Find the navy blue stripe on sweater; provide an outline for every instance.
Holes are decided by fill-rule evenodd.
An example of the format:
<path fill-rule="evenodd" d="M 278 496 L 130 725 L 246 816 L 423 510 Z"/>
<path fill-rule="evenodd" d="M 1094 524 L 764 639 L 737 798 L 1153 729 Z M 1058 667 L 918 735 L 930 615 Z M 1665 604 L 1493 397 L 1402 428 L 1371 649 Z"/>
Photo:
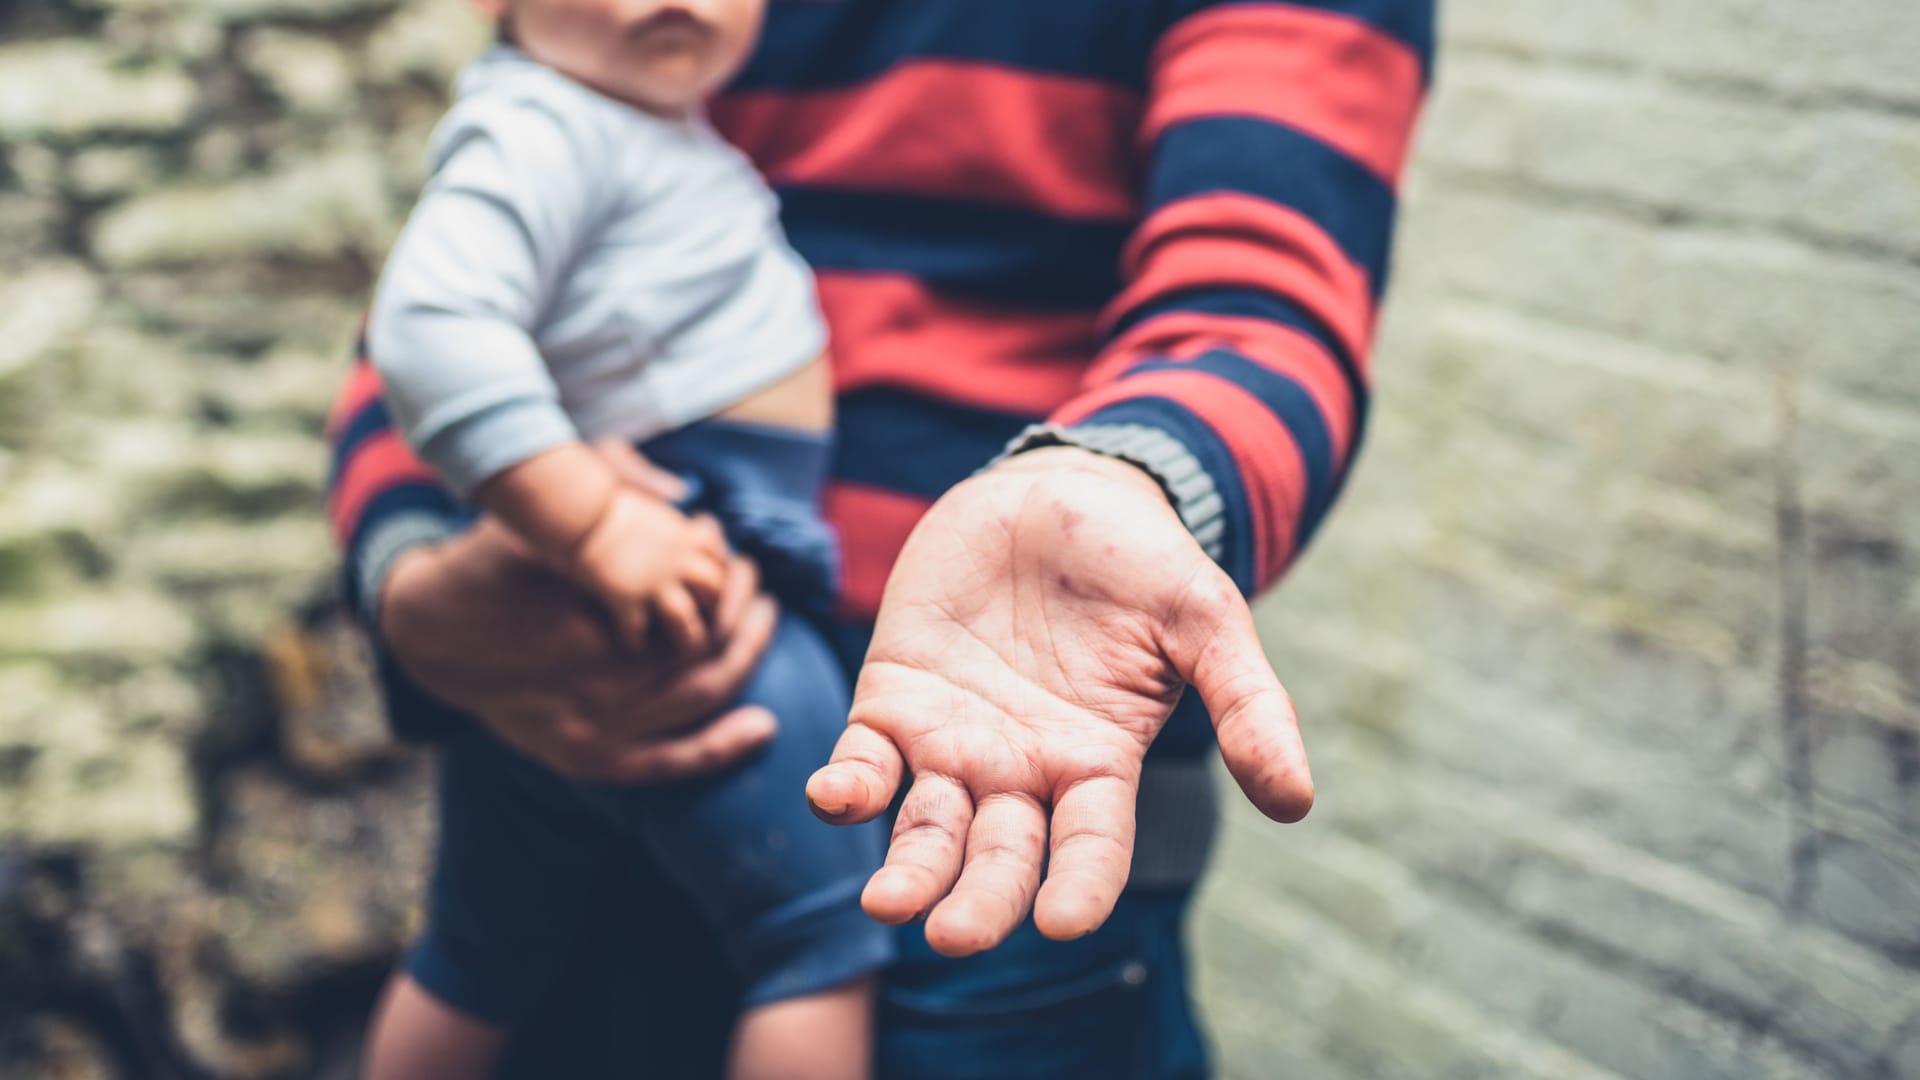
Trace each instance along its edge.
<path fill-rule="evenodd" d="M 1035 309 L 1092 311 L 1119 291 L 1118 253 L 1130 230 L 1129 222 L 1078 222 L 1005 206 L 938 198 L 789 186 L 780 189 L 783 225 L 794 248 L 818 271 L 905 273 L 954 296 Z"/>
<path fill-rule="evenodd" d="M 1386 280 L 1397 198 L 1388 184 L 1355 160 L 1305 133 L 1263 120 L 1238 117 L 1208 117 L 1175 125 L 1162 134 L 1155 146 L 1154 164 L 1146 195 L 1148 213 L 1184 198 L 1224 192 L 1248 195 L 1292 209 L 1316 223 L 1368 277 L 1377 298 Z"/>
<path fill-rule="evenodd" d="M 330 466 L 330 484 L 338 482 L 347 463 L 370 438 L 392 429 L 391 415 L 383 399 L 375 398 L 352 415 L 335 436 Z"/>
<path fill-rule="evenodd" d="M 1424 66 L 1430 69 L 1435 46 L 1436 0 L 1288 0 L 1284 3 L 1273 0 L 1175 0 L 1173 16 L 1175 20 L 1204 10 L 1232 6 L 1268 6 L 1306 8 L 1345 16 L 1364 23 L 1406 44 L 1420 57 Z"/>
<path fill-rule="evenodd" d="M 732 89 L 805 91 L 847 87 L 872 78 L 907 60 L 932 59 L 980 62 L 1055 75 L 1090 79 L 1125 87 L 1143 88 L 1147 55 L 1163 26 L 1160 0 L 898 0 L 801 0 L 770 3 L 758 50 L 732 83 Z"/>
<path fill-rule="evenodd" d="M 1310 393 L 1295 380 L 1226 349 L 1214 349 L 1188 360 L 1149 360 L 1130 369 L 1122 379 L 1154 371 L 1170 370 L 1206 372 L 1251 394 L 1278 418 L 1299 448 L 1304 466 L 1306 483 L 1301 518 L 1296 526 L 1293 550 L 1297 553 L 1308 541 L 1331 505 L 1337 463 L 1327 422 Z"/>
<path fill-rule="evenodd" d="M 1188 313 L 1255 319 L 1296 330 L 1313 340 L 1332 357 L 1348 387 L 1356 412 L 1356 428 L 1363 427 L 1370 391 L 1353 354 L 1313 311 L 1288 297 L 1264 290 L 1244 287 L 1226 288 L 1205 287 L 1166 294 L 1124 312 L 1115 320 L 1111 336 L 1118 338 L 1137 325 L 1162 315 Z"/>
<path fill-rule="evenodd" d="M 931 500 L 993 459 L 1016 434 L 1041 418 L 970 408 L 892 388 L 869 388 L 843 396 L 839 401 L 833 478 Z"/>

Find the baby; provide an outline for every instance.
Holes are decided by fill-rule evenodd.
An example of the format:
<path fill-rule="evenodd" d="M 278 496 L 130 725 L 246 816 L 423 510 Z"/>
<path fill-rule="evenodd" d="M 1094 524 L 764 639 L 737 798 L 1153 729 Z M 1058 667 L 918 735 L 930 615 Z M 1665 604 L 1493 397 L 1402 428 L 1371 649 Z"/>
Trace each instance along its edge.
<path fill-rule="evenodd" d="M 858 892 L 881 858 L 877 832 L 828 828 L 805 811 L 805 778 L 826 759 L 848 711 L 846 681 L 806 615 L 821 613 L 833 594 L 837 548 L 817 509 L 830 452 L 831 388 L 810 274 L 779 232 L 774 199 L 746 161 L 706 126 L 699 106 L 743 61 L 757 33 L 764 0 L 474 0 L 500 27 L 501 43 L 468 69 L 430 147 L 431 177 L 384 270 L 369 319 L 369 344 L 398 427 L 453 490 L 510 528 L 546 563 L 599 598 L 617 635 L 632 648 L 673 647 L 692 659 L 708 648 L 728 540 L 756 560 L 784 611 L 773 643 L 742 696 L 777 712 L 782 730 L 760 757 L 719 779 L 649 789 L 573 783 L 547 772 L 476 730 L 444 747 L 440 773 L 441 831 L 425 929 L 405 972 L 425 993 L 391 992 L 369 1046 L 371 1079 L 487 1075 L 512 1029 L 542 1003 L 592 942 L 592 916 L 609 868 L 638 844 L 709 912 L 743 982 L 746 1008 L 731 1048 L 731 1076 L 847 1080 L 868 1072 L 871 974 L 890 958 L 888 933 L 860 913 Z M 711 512 L 727 532 L 627 483 L 587 442 L 611 437 L 643 444 L 649 459 L 689 479 L 689 504 Z"/>

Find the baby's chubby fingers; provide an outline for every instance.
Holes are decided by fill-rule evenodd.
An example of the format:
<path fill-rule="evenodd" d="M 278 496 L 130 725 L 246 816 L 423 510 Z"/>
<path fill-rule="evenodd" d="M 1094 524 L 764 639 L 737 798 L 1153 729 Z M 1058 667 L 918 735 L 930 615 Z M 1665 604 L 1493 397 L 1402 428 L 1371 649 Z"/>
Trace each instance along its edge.
<path fill-rule="evenodd" d="M 730 556 L 722 561 L 723 580 L 721 590 L 715 602 L 712 623 L 715 633 L 724 640 L 731 638 L 758 593 L 759 585 L 758 569 L 752 561 L 738 556 Z"/>
<path fill-rule="evenodd" d="M 696 550 L 684 559 L 679 572 L 680 582 L 703 612 L 712 613 L 714 623 L 718 628 L 722 596 L 727 584 L 729 566 L 725 556 Z"/>
<path fill-rule="evenodd" d="M 687 539 L 697 549 L 717 559 L 725 556 L 729 550 L 724 531 L 718 521 L 712 515 L 701 513 L 688 517 Z"/>
<path fill-rule="evenodd" d="M 694 657 L 705 655 L 713 641 L 703 611 L 690 592 L 681 584 L 673 583 L 659 588 L 652 600 L 652 607 L 660 629 L 672 646 L 681 656 Z"/>

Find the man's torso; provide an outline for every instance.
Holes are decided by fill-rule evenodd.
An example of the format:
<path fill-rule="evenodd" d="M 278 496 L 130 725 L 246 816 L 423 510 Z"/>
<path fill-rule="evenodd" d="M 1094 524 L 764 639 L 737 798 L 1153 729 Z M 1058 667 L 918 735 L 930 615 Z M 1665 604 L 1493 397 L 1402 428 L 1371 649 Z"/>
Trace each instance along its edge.
<path fill-rule="evenodd" d="M 1119 291 L 1121 249 L 1139 214 L 1137 133 L 1150 48 L 1166 14 L 1145 0 L 928 0 L 908 5 L 796 0 L 772 3 L 758 53 L 712 110 L 716 125 L 757 164 L 780 197 L 787 236 L 814 269 L 831 336 L 841 443 L 826 506 L 847 540 L 844 615 L 870 618 L 887 571 L 912 525 L 932 500 L 983 464 L 1026 424 L 1044 417 L 1076 390 L 1099 345 L 1098 312 Z"/>

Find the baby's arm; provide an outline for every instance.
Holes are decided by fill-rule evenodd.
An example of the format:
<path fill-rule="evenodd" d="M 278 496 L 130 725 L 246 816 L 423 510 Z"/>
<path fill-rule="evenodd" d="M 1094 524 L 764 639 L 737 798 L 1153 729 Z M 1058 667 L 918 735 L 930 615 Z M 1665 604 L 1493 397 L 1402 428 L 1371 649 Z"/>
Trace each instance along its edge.
<path fill-rule="evenodd" d="M 690 519 L 671 505 L 624 482 L 598 453 L 577 441 L 552 448 L 494 474 L 476 490 L 477 502 L 523 538 L 546 563 L 595 593 L 606 606 L 622 638 L 632 647 L 641 648 L 654 627 L 688 655 L 703 653 L 711 643 L 707 617 L 718 601 L 726 569 L 726 546 L 718 526 L 709 518 Z"/>
<path fill-rule="evenodd" d="M 368 336 L 397 428 L 458 496 L 475 501 L 517 533 L 548 563 L 604 598 L 627 642 L 638 646 L 652 623 L 686 648 L 705 647 L 705 614 L 720 586 L 723 548 L 716 526 L 691 522 L 670 506 L 626 486 L 600 456 L 582 443 L 533 335 L 577 253 L 617 210 L 622 193 L 608 159 L 614 148 L 594 117 L 558 100 L 491 100 L 458 108 L 436 135 L 432 177 L 389 256 L 370 314 Z"/>

